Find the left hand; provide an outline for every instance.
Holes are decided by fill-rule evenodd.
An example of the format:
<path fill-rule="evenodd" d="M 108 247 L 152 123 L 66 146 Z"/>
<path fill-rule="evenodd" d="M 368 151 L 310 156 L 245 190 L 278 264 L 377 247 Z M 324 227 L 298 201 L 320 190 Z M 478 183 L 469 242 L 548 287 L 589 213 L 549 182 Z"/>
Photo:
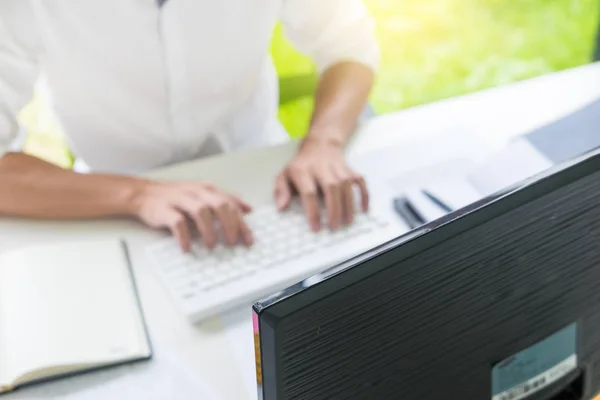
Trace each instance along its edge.
<path fill-rule="evenodd" d="M 352 170 L 345 161 L 342 145 L 316 139 L 306 139 L 297 155 L 277 177 L 275 188 L 275 199 L 277 206 L 280 210 L 286 209 L 290 204 L 294 193 L 298 194 L 312 230 L 318 232 L 321 228 L 321 218 L 319 193 L 323 195 L 329 228 L 334 231 L 343 225 L 352 223 L 355 212 L 355 206 L 353 185 L 357 185 L 360 189 L 362 211 L 367 211 L 369 204 L 368 192 L 364 178 Z"/>

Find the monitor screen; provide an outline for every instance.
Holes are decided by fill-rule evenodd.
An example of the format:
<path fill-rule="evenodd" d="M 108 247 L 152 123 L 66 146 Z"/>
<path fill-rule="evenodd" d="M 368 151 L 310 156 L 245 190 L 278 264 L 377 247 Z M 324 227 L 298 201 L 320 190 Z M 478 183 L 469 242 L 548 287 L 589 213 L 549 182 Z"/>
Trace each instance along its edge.
<path fill-rule="evenodd" d="M 314 399 L 380 399 L 433 400 L 448 398 L 468 400 L 587 399 L 600 390 L 600 310 L 600 204 L 600 154 L 599 150 L 564 164 L 447 216 L 328 271 L 310 284 L 299 284 L 256 304 L 255 309 L 261 390 L 263 400 Z"/>

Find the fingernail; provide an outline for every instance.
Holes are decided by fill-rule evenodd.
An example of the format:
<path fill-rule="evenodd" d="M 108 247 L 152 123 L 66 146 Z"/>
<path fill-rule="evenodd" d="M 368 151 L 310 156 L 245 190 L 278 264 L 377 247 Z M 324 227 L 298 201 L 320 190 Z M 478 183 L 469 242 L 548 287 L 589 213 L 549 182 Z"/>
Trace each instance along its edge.
<path fill-rule="evenodd" d="M 285 204 L 285 199 L 283 197 L 279 197 L 277 200 L 277 205 L 278 209 L 282 210 Z"/>

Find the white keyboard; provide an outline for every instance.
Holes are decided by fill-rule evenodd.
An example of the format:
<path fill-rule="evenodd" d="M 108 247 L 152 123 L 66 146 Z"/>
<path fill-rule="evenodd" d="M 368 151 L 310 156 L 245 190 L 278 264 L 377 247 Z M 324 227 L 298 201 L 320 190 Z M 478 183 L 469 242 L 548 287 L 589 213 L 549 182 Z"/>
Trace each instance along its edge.
<path fill-rule="evenodd" d="M 160 277 L 181 311 L 194 322 L 219 313 L 239 305 L 246 305 L 275 293 L 312 275 L 370 249 L 396 236 L 399 232 L 388 216 L 376 216 L 372 214 L 358 214 L 353 224 L 333 232 L 326 230 L 316 233 L 310 231 L 305 216 L 298 206 L 280 214 L 273 206 L 266 206 L 256 210 L 245 218 L 255 236 L 255 243 L 251 248 L 221 246 L 212 251 L 205 248 L 198 240 L 192 247 L 191 253 L 183 254 L 174 238 L 167 238 L 152 244 L 148 250 Z"/>

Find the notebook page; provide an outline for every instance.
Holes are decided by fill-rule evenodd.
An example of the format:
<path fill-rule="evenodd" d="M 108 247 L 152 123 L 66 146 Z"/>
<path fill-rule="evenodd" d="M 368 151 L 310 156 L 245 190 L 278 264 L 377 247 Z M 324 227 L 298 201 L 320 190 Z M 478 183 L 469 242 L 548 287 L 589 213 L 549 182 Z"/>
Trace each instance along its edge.
<path fill-rule="evenodd" d="M 11 373 L 3 379 L 15 380 L 26 374 L 48 368 L 118 362 L 149 355 L 150 351 L 129 268 L 123 246 L 119 240 L 78 242 L 44 245 L 26 248 L 0 255 L 0 326 L 1 334 L 0 351 L 6 370 Z"/>

